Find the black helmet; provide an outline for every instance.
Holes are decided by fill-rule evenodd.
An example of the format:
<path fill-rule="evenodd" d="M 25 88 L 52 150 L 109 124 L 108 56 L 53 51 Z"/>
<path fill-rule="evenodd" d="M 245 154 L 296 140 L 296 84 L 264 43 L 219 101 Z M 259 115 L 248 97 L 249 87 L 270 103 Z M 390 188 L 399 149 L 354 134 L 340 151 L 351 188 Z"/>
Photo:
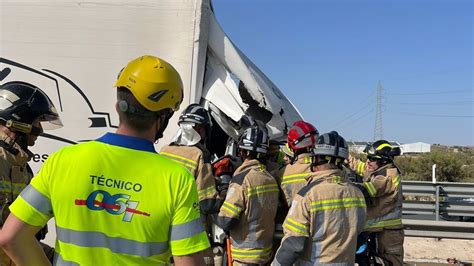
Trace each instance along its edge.
<path fill-rule="evenodd" d="M 323 134 L 319 136 L 313 150 L 313 155 L 318 156 L 324 157 L 328 156 L 343 159 L 347 159 L 349 154 L 348 146 L 344 138 L 339 135 L 336 131 L 331 131 L 331 132 Z"/>
<path fill-rule="evenodd" d="M 178 124 L 185 122 L 193 123 L 199 125 L 207 126 L 211 127 L 212 125 L 211 119 L 208 111 L 203 107 L 198 104 L 190 104 L 183 112 L 180 116 L 178 122 Z"/>
<path fill-rule="evenodd" d="M 41 133 L 40 129 L 33 126 L 32 125 L 38 118 L 42 126 L 46 129 L 52 129 L 62 127 L 62 123 L 56 110 L 53 104 L 47 95 L 39 88 L 29 83 L 18 81 L 13 81 L 0 85 L 0 121 L 12 131 L 28 134 L 33 134 L 37 135 Z"/>
<path fill-rule="evenodd" d="M 393 147 L 388 141 L 384 140 L 378 140 L 371 144 L 369 144 L 365 147 L 364 152 L 367 156 L 369 159 L 376 160 L 384 162 L 391 162 L 395 156 L 399 156 L 401 153 L 401 151 L 399 147 Z"/>
<path fill-rule="evenodd" d="M 251 152 L 258 153 L 266 154 L 268 150 L 269 144 L 269 140 L 268 136 L 267 131 L 256 125 L 254 125 L 244 130 L 242 134 L 240 135 L 238 143 L 239 149 L 247 150 Z"/>

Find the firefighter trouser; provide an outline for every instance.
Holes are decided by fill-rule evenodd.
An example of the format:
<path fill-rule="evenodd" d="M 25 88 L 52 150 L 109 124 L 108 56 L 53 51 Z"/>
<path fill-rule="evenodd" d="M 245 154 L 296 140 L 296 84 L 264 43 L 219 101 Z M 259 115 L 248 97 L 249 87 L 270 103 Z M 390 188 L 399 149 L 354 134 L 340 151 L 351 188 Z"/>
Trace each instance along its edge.
<path fill-rule="evenodd" d="M 386 265 L 401 266 L 403 265 L 404 250 L 403 248 L 404 238 L 404 234 L 403 229 L 387 229 L 376 233 L 377 245 L 377 252 L 379 256 L 383 259 Z"/>

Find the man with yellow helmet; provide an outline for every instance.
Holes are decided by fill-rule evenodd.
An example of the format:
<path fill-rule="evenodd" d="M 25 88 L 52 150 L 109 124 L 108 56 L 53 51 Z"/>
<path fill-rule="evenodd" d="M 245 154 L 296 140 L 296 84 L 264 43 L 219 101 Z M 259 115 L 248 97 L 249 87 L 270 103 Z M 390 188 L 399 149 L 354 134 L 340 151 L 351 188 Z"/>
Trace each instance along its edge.
<path fill-rule="evenodd" d="M 200 252 L 210 247 L 200 219 L 198 197 L 193 176 L 178 164 L 156 153 L 153 143 L 161 137 L 170 117 L 179 107 L 183 97 L 182 81 L 176 70 L 167 62 L 154 56 L 142 56 L 130 62 L 121 72 L 116 83 L 118 100 L 116 106 L 120 121 L 116 134 L 108 133 L 96 140 L 66 147 L 51 155 L 31 183 L 10 207 L 11 213 L 0 234 L 0 244 L 17 265 L 48 265 L 46 258 L 33 235 L 51 218 L 55 217 L 57 234 L 55 264 L 88 265 L 97 264 L 112 265 L 167 264 L 173 255 L 175 265 L 195 265 L 204 263 Z"/>

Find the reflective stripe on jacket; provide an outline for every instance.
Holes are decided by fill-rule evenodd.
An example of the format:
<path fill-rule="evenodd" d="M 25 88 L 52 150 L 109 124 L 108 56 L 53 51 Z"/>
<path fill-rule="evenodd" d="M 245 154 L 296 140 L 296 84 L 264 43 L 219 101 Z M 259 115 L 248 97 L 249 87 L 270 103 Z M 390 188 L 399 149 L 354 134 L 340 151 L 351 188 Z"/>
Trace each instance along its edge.
<path fill-rule="evenodd" d="M 218 215 L 217 224 L 230 233 L 232 257 L 235 260 L 242 263 L 257 264 L 263 264 L 268 262 L 272 254 L 271 250 L 275 225 L 274 221 L 278 202 L 279 189 L 277 184 L 273 177 L 265 170 L 265 166 L 256 160 L 250 160 L 244 162 L 235 172 L 229 187 L 226 198 Z"/>
<path fill-rule="evenodd" d="M 0 132 L 0 141 L 3 141 L 5 145 L 11 145 L 13 142 L 12 148 L 18 152 L 15 154 L 1 146 L 0 149 L 0 206 L 2 206 L 5 199 L 8 199 L 11 204 L 30 181 L 33 175 L 27 164 L 29 157 L 29 153 L 23 150 L 23 149 L 4 133 Z"/>
<path fill-rule="evenodd" d="M 311 162 L 311 154 L 307 153 L 299 154 L 292 164 L 288 164 L 273 173 L 276 179 L 277 179 L 284 194 L 286 201 L 287 207 L 291 206 L 291 202 L 293 198 L 298 192 L 302 188 L 307 184 L 307 179 L 311 174 L 310 166 Z"/>
<path fill-rule="evenodd" d="M 349 161 L 352 169 L 359 173 L 360 172 L 364 173 L 364 182 L 361 184 L 364 186 L 371 198 L 372 204 L 367 207 L 367 211 L 368 219 L 366 227 L 366 231 L 380 231 L 385 228 L 390 229 L 398 229 L 403 228 L 402 221 L 402 208 L 403 198 L 400 174 L 397 168 L 391 163 L 383 166 L 372 172 L 367 172 L 365 164 L 361 161 L 351 157 Z"/>
<path fill-rule="evenodd" d="M 218 200 L 218 195 L 212 171 L 212 167 L 209 160 L 201 148 L 194 146 L 187 146 L 169 145 L 161 148 L 160 154 L 180 164 L 189 170 L 195 178 L 202 214 L 208 214 L 217 213 L 219 208 L 220 203 Z"/>
<path fill-rule="evenodd" d="M 366 188 L 372 198 L 373 204 L 368 207 L 368 219 L 366 227 L 366 231 L 379 231 L 385 228 L 388 229 L 398 229 L 403 228 L 402 221 L 402 210 L 403 198 L 400 174 L 397 168 L 392 164 L 388 164 L 378 169 L 367 178 L 363 184 Z"/>
<path fill-rule="evenodd" d="M 8 150 L 4 147 L 0 147 L 0 206 L 7 208 L 9 207 L 4 204 L 7 199 L 10 205 L 18 196 L 25 187 L 29 184 L 32 177 L 32 173 L 27 164 L 30 156 L 27 152 L 22 149 L 18 144 L 13 142 L 13 140 L 4 133 L 0 131 L 0 141 L 2 141 L 4 145 L 8 145 L 12 150 Z M 0 265 L 11 265 L 13 264 L 8 256 L 0 248 Z M 1 225 L 5 221 L 0 221 Z M 13 150 L 18 152 L 13 153 L 12 152 Z"/>
<path fill-rule="evenodd" d="M 40 171 L 10 207 L 13 214 L 23 221 L 34 226 L 43 226 L 54 216 L 56 224 L 57 239 L 56 244 L 56 261 L 67 264 L 92 265 L 99 263 L 105 265 L 168 264 L 170 255 L 177 256 L 189 255 L 206 249 L 210 246 L 200 218 L 199 204 L 194 178 L 189 172 L 173 161 L 157 154 L 152 143 L 142 139 L 116 134 L 109 133 L 96 141 L 91 141 L 65 147 L 49 156 Z"/>
<path fill-rule="evenodd" d="M 283 226 L 285 235 L 275 257 L 274 265 L 291 265 L 297 261 L 302 265 L 317 265 L 324 264 L 353 265 L 355 260 L 357 235 L 364 229 L 366 213 L 366 205 L 364 197 L 360 190 L 346 181 L 344 174 L 341 170 L 336 169 L 314 172 L 308 179 L 309 183 L 295 195 L 293 202 Z"/>

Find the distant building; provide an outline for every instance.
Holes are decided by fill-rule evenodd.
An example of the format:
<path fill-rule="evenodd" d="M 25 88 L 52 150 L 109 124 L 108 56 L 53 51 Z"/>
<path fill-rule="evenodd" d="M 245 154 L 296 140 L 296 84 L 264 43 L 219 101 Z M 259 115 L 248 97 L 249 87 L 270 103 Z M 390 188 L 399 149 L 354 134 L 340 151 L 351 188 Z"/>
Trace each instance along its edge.
<path fill-rule="evenodd" d="M 420 142 L 405 144 L 401 144 L 397 142 L 391 142 L 389 143 L 393 146 L 399 146 L 401 150 L 402 154 L 426 153 L 427 153 L 431 151 L 431 145 L 427 143 Z M 363 153 L 364 149 L 365 149 L 366 145 L 370 144 L 373 142 L 353 141 L 347 141 L 348 144 L 350 152 L 361 153 Z"/>
<path fill-rule="evenodd" d="M 429 153 L 431 150 L 431 144 L 421 142 L 418 142 L 414 143 L 404 144 L 400 145 L 400 148 L 402 152 L 402 154 L 424 153 Z"/>
<path fill-rule="evenodd" d="M 349 145 L 349 150 L 350 152 L 359 153 L 363 153 L 364 148 L 365 150 L 366 145 L 370 144 L 370 142 L 354 141 L 347 141 L 348 147 Z"/>
<path fill-rule="evenodd" d="M 349 147 L 349 151 L 351 152 L 358 153 L 363 153 L 364 150 L 366 146 L 372 143 L 372 142 L 354 141 L 347 141 Z M 390 142 L 391 145 L 396 147 L 401 145 L 399 144 L 401 143 L 396 142 Z"/>

